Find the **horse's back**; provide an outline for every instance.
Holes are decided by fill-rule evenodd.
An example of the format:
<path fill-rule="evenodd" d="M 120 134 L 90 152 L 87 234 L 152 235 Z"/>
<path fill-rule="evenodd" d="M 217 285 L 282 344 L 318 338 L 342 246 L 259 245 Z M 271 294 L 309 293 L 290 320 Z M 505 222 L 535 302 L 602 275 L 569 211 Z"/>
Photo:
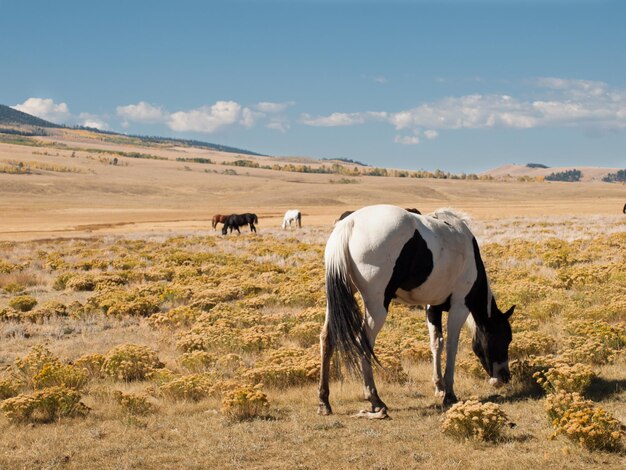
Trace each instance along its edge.
<path fill-rule="evenodd" d="M 371 290 L 374 285 L 378 290 L 385 289 L 393 276 L 403 276 L 398 271 L 409 270 L 412 274 L 407 274 L 411 279 L 403 279 L 401 283 L 408 293 L 402 299 L 410 303 L 435 303 L 449 295 L 453 284 L 467 271 L 472 251 L 471 233 L 462 220 L 454 218 L 453 214 L 426 216 L 411 213 L 402 208 L 388 205 L 367 206 L 355 212 L 337 224 L 335 230 L 350 230 L 348 246 L 351 263 L 350 270 L 359 290 L 367 286 Z"/>

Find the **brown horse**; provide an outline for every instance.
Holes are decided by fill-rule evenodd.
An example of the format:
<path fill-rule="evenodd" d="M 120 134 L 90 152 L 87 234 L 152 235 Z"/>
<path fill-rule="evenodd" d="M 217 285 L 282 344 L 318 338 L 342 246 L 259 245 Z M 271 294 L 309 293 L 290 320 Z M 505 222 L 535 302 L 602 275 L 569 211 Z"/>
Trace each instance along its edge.
<path fill-rule="evenodd" d="M 225 223 L 225 222 L 229 215 L 228 215 L 217 214 L 212 217 L 212 228 L 215 229 L 218 223 Z"/>

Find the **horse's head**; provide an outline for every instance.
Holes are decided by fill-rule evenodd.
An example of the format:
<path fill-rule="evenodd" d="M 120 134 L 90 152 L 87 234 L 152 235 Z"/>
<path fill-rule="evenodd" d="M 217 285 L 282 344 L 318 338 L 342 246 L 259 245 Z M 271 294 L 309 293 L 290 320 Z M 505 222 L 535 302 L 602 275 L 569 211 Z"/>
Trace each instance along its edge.
<path fill-rule="evenodd" d="M 474 353 L 478 356 L 485 370 L 490 376 L 489 383 L 497 387 L 509 382 L 511 376 L 509 368 L 508 355 L 508 351 L 509 345 L 512 339 L 512 333 L 509 319 L 514 310 L 515 306 L 512 306 L 507 312 L 502 313 L 498 308 L 493 300 L 491 315 L 486 323 L 482 325 L 476 325 L 476 332 L 474 336 L 472 345 Z"/>

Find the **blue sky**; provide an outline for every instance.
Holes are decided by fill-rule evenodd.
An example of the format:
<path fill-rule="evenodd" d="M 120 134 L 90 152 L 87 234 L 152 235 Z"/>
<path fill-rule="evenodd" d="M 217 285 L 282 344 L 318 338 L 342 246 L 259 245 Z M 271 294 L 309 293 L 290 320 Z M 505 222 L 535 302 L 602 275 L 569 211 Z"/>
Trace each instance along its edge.
<path fill-rule="evenodd" d="M 508 163 L 540 162 L 549 165 L 589 165 L 626 167 L 626 0 L 417 0 L 361 1 L 353 0 L 107 1 L 0 1 L 0 102 L 56 122 L 89 125 L 119 132 L 191 138 L 244 148 L 267 154 L 350 158 L 374 165 L 401 168 L 477 172 Z"/>

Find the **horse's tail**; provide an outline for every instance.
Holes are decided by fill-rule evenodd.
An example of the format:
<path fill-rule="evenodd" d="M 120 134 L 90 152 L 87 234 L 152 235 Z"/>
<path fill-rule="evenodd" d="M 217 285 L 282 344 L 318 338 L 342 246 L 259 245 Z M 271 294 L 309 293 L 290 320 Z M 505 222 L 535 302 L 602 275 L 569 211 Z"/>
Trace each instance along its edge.
<path fill-rule="evenodd" d="M 215 229 L 217 224 L 217 218 L 214 216 L 212 219 L 212 228 Z"/>
<path fill-rule="evenodd" d="M 254 218 L 254 223 L 258 224 L 259 222 L 258 223 L 258 218 L 256 214 L 253 214 Z"/>
<path fill-rule="evenodd" d="M 298 227 L 301 228 L 301 219 L 302 217 L 301 212 L 298 212 L 297 215 L 297 219 Z"/>
<path fill-rule="evenodd" d="M 360 371 L 360 360 L 365 357 L 372 357 L 378 362 L 374 354 L 373 349 L 365 333 L 361 312 L 352 292 L 349 276 L 349 250 L 348 245 L 354 222 L 351 220 L 346 223 L 338 224 L 332 233 L 327 243 L 325 253 L 326 283 L 327 310 L 326 319 L 327 334 L 331 344 L 338 352 L 350 370 Z"/>

